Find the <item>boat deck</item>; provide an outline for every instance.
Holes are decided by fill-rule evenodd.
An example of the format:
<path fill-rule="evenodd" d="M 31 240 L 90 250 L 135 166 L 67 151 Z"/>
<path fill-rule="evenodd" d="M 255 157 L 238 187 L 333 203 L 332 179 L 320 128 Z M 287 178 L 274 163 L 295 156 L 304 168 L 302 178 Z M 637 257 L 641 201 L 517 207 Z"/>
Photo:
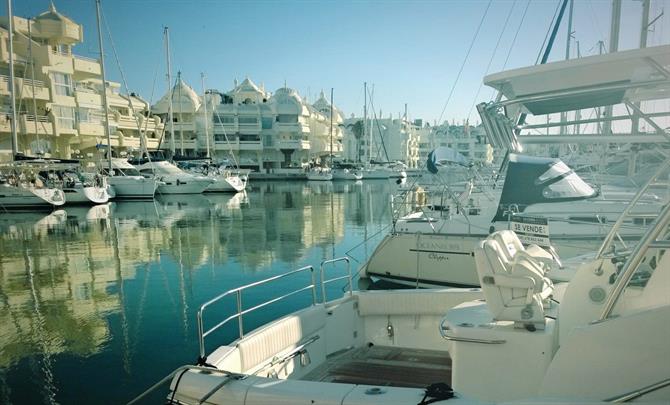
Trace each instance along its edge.
<path fill-rule="evenodd" d="M 447 352 L 382 346 L 373 346 L 371 347 L 355 348 L 333 354 L 327 358 L 326 362 L 305 376 L 302 380 L 342 383 L 388 386 L 423 388 L 433 383 L 442 382 L 451 383 L 451 359 Z"/>

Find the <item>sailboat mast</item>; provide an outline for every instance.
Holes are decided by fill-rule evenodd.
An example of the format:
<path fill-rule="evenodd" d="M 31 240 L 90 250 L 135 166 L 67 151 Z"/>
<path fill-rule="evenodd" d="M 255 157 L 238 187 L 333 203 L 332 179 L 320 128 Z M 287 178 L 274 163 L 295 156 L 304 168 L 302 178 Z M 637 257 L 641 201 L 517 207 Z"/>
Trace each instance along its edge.
<path fill-rule="evenodd" d="M 175 153 L 174 124 L 173 113 L 173 88 L 171 80 L 171 63 L 170 54 L 169 35 L 169 31 L 168 26 L 164 27 L 165 47 L 167 63 L 167 75 L 169 103 L 168 112 L 168 116 L 170 132 L 170 137 L 171 151 L 173 157 Z"/>
<path fill-rule="evenodd" d="M 184 128 L 183 121 L 183 117 L 182 88 L 181 75 L 181 71 L 178 71 L 178 75 L 177 82 L 179 85 L 178 91 L 179 107 L 179 115 L 178 119 L 180 124 L 179 123 L 180 143 L 180 152 L 181 156 L 184 156 L 184 147 L 183 126 Z"/>
<path fill-rule="evenodd" d="M 204 119 L 204 127 L 206 143 L 206 157 L 210 159 L 210 144 L 208 128 L 209 124 L 207 106 L 207 100 L 205 86 L 205 74 L 201 72 L 201 80 L 203 92 L 203 97 Z"/>
<path fill-rule="evenodd" d="M 18 140 L 16 124 L 16 114 L 15 107 L 16 103 L 15 96 L 15 81 L 14 62 L 13 39 L 13 23 L 12 0 L 7 0 L 8 18 L 8 42 L 10 79 L 9 83 L 10 97 L 11 136 L 12 152 L 12 161 L 18 152 Z"/>
<path fill-rule="evenodd" d="M 572 37 L 573 33 L 572 30 L 573 14 L 574 4 L 574 0 L 569 0 L 570 3 L 568 17 L 567 33 L 566 40 L 566 47 L 565 60 L 570 60 L 570 50 Z M 560 116 L 562 124 L 567 121 L 567 112 L 562 112 Z M 565 125 L 561 125 L 559 131 L 561 135 L 565 134 L 567 132 L 567 128 Z"/>
<path fill-rule="evenodd" d="M 37 144 L 38 150 L 40 147 L 40 141 L 38 128 L 37 117 L 37 104 L 36 100 L 35 77 L 35 66 L 34 59 L 32 51 L 32 33 L 31 31 L 32 19 L 28 18 L 28 50 L 31 68 L 31 82 L 32 98 L 34 121 L 33 119 L 34 125 L 35 133 L 37 140 Z"/>
<path fill-rule="evenodd" d="M 367 130 L 367 82 L 364 82 L 364 115 L 363 130 L 363 134 L 362 138 L 364 139 L 366 138 Z M 366 160 L 367 160 L 366 164 L 369 164 L 371 150 L 370 149 L 371 146 L 368 142 L 367 149 L 367 156 Z"/>
<path fill-rule="evenodd" d="M 104 115 L 105 131 L 107 142 L 108 154 L 107 152 L 108 164 L 108 171 L 111 176 L 112 173 L 112 160 L 111 137 L 109 123 L 109 108 L 107 96 L 107 85 L 105 73 L 104 62 L 103 40 L 102 38 L 100 6 L 101 0 L 96 0 L 96 16 L 100 57 L 101 74 L 102 82 L 102 98 L 104 110 Z"/>
<path fill-rule="evenodd" d="M 333 98 L 333 88 L 331 88 L 330 99 L 330 166 L 332 170 L 333 164 L 333 117 L 334 113 Z"/>

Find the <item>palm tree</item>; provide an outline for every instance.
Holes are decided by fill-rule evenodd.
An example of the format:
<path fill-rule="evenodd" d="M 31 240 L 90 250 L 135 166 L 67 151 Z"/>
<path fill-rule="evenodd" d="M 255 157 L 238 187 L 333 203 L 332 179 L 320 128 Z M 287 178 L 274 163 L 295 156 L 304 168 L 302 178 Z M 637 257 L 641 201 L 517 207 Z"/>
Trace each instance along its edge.
<path fill-rule="evenodd" d="M 363 136 L 364 132 L 364 124 L 362 120 L 359 120 L 352 124 L 346 126 L 353 132 L 354 136 L 357 141 L 357 159 L 359 163 L 361 160 L 361 146 L 360 141 Z"/>

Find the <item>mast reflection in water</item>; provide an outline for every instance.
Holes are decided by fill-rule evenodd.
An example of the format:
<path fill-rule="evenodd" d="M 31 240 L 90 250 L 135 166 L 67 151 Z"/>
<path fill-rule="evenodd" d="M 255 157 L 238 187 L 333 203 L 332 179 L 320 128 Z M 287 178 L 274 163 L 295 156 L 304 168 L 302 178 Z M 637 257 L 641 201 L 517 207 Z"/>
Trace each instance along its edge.
<path fill-rule="evenodd" d="M 258 183 L 245 195 L 183 195 L 163 197 L 147 202 L 118 202 L 91 208 L 68 208 L 48 214 L 0 213 L 0 403 L 124 403 L 176 367 L 195 360 L 198 352 L 195 313 L 200 304 L 227 289 L 350 252 L 355 270 L 390 228 L 389 195 L 397 188 L 393 182 L 379 181 L 362 183 Z M 249 329 L 305 302 L 280 304 L 245 322 Z"/>

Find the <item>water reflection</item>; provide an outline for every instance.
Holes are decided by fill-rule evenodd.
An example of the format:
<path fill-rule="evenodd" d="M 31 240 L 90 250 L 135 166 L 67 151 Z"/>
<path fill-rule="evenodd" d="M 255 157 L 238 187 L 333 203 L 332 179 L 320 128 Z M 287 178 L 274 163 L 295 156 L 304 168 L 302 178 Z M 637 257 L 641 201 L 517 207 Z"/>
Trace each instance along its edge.
<path fill-rule="evenodd" d="M 223 290 L 306 264 L 341 255 L 357 247 L 360 259 L 375 246 L 376 240 L 358 247 L 365 237 L 380 232 L 389 225 L 389 195 L 396 186 L 391 182 L 341 183 L 257 183 L 247 194 L 227 195 L 162 196 L 151 202 L 117 202 L 91 208 L 79 207 L 55 211 L 50 214 L 0 213 L 0 403 L 70 403 L 78 401 L 119 403 L 125 401 L 179 364 L 193 361 L 196 354 L 194 315 L 198 305 Z"/>

